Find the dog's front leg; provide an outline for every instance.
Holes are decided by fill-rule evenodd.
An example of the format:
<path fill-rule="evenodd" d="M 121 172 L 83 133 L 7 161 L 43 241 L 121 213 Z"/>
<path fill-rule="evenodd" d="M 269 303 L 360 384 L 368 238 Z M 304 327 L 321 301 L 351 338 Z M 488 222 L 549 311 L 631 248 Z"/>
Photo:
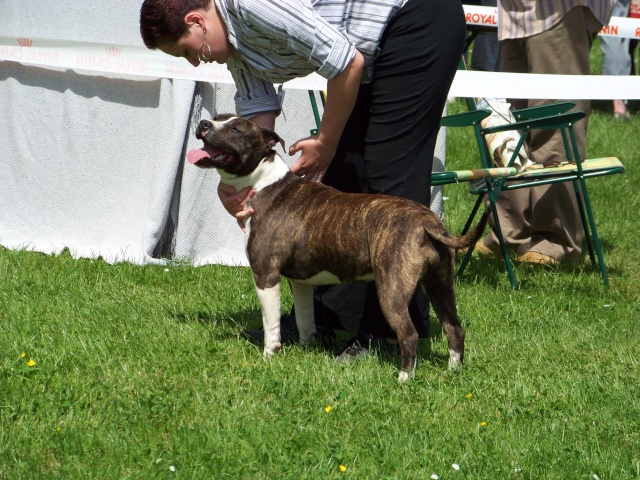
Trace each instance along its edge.
<path fill-rule="evenodd" d="M 264 339 L 264 349 L 263 354 L 265 358 L 273 354 L 281 348 L 280 333 L 280 282 L 271 287 L 260 288 L 256 282 L 256 290 L 262 312 Z"/>
<path fill-rule="evenodd" d="M 315 339 L 316 333 L 316 329 L 314 317 L 313 302 L 313 293 L 312 286 L 298 282 L 294 280 L 290 280 L 291 287 L 295 312 L 296 323 L 299 331 L 299 345 L 304 346 L 309 344 Z"/>

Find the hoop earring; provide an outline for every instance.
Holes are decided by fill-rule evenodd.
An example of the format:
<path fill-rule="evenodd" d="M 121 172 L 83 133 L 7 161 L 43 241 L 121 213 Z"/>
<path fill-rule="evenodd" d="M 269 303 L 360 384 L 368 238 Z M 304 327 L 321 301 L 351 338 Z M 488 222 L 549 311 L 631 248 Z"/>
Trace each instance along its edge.
<path fill-rule="evenodd" d="M 201 26 L 203 33 L 203 43 L 198 52 L 198 57 L 200 61 L 205 63 L 213 61 L 213 54 L 212 50 L 210 46 L 206 40 L 206 28 Z M 206 47 L 206 52 L 205 50 Z"/>

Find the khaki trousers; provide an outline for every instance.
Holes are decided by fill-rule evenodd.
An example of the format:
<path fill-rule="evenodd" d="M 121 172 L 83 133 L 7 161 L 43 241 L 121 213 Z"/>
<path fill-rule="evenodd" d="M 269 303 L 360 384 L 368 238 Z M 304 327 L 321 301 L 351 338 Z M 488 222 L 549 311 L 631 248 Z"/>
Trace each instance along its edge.
<path fill-rule="evenodd" d="M 568 182 L 502 192 L 497 203 L 497 209 L 504 238 L 508 248 L 520 255 L 530 251 L 542 253 L 560 261 L 577 262 L 581 258 L 583 229 L 572 183 Z M 600 24 L 587 7 L 576 7 L 567 13 L 559 23 L 546 32 L 531 37 L 502 41 L 501 71 L 519 73 L 590 75 L 590 52 L 593 41 L 601 28 Z M 532 132 L 527 140 L 531 160 L 547 165 L 566 160 L 566 156 L 560 132 L 538 130 Z M 587 122 L 588 117 L 575 124 L 574 129 L 581 158 L 585 158 Z M 557 101 L 535 99 L 529 100 L 509 99 L 513 109 L 538 106 Z M 484 240 L 485 245 L 495 251 L 499 251 L 499 243 L 496 235 L 492 231 Z M 576 103 L 575 109 L 590 114 L 590 100 L 571 100 Z"/>

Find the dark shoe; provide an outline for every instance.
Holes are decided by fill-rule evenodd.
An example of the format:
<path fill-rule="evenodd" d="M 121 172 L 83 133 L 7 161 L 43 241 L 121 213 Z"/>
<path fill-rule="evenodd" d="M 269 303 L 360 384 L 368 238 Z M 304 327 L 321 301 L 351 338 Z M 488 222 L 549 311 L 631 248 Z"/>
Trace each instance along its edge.
<path fill-rule="evenodd" d="M 548 255 L 538 252 L 533 251 L 529 251 L 522 255 L 515 258 L 514 261 L 522 263 L 536 265 L 540 265 L 555 266 L 559 264 L 558 260 Z"/>
<path fill-rule="evenodd" d="M 399 354 L 399 348 L 397 344 L 394 344 L 381 337 L 376 337 L 372 335 L 362 334 L 348 341 L 345 345 L 336 355 L 336 360 L 340 363 L 349 363 L 359 358 L 363 358 L 368 356 L 375 352 L 391 354 Z"/>
<path fill-rule="evenodd" d="M 472 254 L 477 256 L 484 257 L 494 257 L 499 254 L 495 252 L 481 241 L 478 241 L 475 245 Z M 469 248 L 459 249 L 458 252 L 461 255 L 465 255 Z"/>

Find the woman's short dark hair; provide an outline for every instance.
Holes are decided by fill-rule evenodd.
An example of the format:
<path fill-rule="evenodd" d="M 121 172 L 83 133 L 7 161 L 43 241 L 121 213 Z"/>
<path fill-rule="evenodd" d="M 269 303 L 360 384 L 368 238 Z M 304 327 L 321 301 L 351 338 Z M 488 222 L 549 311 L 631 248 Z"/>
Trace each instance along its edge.
<path fill-rule="evenodd" d="M 189 11 L 200 9 L 207 10 L 212 7 L 212 0 L 144 0 L 140 12 L 140 32 L 144 43 L 149 49 L 153 49 L 157 48 L 159 43 L 166 41 L 175 42 L 181 37 L 187 33 L 188 28 L 183 19 Z"/>

